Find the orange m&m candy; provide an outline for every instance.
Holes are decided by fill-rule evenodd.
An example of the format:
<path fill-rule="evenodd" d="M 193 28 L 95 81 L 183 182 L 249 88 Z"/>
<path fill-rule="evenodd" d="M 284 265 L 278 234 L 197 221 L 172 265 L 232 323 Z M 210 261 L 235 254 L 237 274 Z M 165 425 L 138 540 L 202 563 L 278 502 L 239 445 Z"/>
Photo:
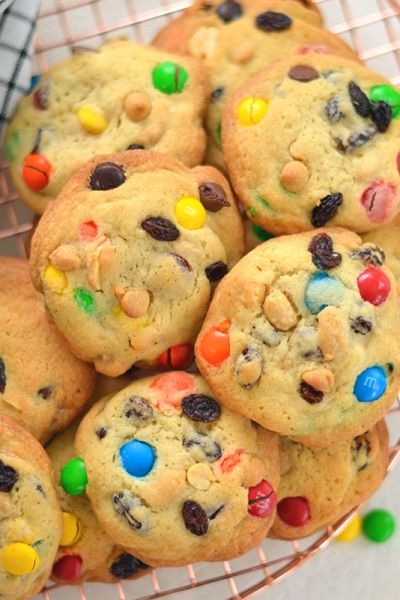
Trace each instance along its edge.
<path fill-rule="evenodd" d="M 51 170 L 51 164 L 44 155 L 37 153 L 33 153 L 27 157 L 24 162 L 22 172 L 23 180 L 30 189 L 34 191 L 40 191 L 49 184 L 49 177 Z"/>
<path fill-rule="evenodd" d="M 229 336 L 227 332 L 229 325 L 229 321 L 225 320 L 216 326 L 208 330 L 204 335 L 200 343 L 200 352 L 203 358 L 210 364 L 214 366 L 220 366 L 230 355 L 230 345 Z"/>
<path fill-rule="evenodd" d="M 193 352 L 193 345 L 190 343 L 185 343 L 168 348 L 164 353 L 162 353 L 158 360 L 159 364 L 165 368 L 178 369 L 183 369 L 187 367 L 192 363 L 194 355 Z"/>

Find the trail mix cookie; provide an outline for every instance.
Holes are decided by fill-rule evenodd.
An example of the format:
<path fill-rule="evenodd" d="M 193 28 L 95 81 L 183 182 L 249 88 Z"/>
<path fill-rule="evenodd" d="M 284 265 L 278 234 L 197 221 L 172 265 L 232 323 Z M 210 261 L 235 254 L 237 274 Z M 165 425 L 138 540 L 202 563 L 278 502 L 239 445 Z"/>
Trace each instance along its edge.
<path fill-rule="evenodd" d="M 272 430 L 313 447 L 324 447 L 363 433 L 380 419 L 390 407 L 400 387 L 400 313 L 394 277 L 384 265 L 384 253 L 373 244 L 363 244 L 356 234 L 341 229 L 327 228 L 311 232 L 272 239 L 259 246 L 242 259 L 219 285 L 196 343 L 196 359 L 200 370 L 221 402 Z"/>
<path fill-rule="evenodd" d="M 23 600 L 34 595 L 40 591 L 49 576 L 62 532 L 62 517 L 54 487 L 54 477 L 49 459 L 38 441 L 10 417 L 0 414 L 0 587 L 2 600 Z"/>
<path fill-rule="evenodd" d="M 110 399 L 98 402 L 81 423 L 75 441 L 76 458 L 64 468 L 64 485 L 67 490 L 85 491 L 85 481 L 77 469 L 82 468 L 87 482 L 86 491 L 99 520 L 109 535 L 147 564 L 154 566 L 181 566 L 193 562 L 227 560 L 247 552 L 264 538 L 274 517 L 279 468 L 279 437 L 219 404 L 201 376 L 182 372 L 173 372 L 136 381 Z"/>
<path fill-rule="evenodd" d="M 14 418 L 42 443 L 46 442 L 57 432 L 65 428 L 82 409 L 94 390 L 97 378 L 94 368 L 76 357 L 50 327 L 43 306 L 43 300 L 33 287 L 29 272 L 29 264 L 26 260 L 0 256 L 0 263 L 0 413 L 6 414 Z"/>
<path fill-rule="evenodd" d="M 172 155 L 191 167 L 201 164 L 205 150 L 205 135 L 202 125 L 202 117 L 209 94 L 208 78 L 203 66 L 190 58 L 172 56 L 156 49 L 135 44 L 127 40 L 119 40 L 102 46 L 96 51 L 81 52 L 54 66 L 43 76 L 32 93 L 21 101 L 17 113 L 8 130 L 6 150 L 13 179 L 22 199 L 37 213 L 42 214 L 49 201 L 54 200 L 72 174 L 95 155 L 144 148 Z"/>
<path fill-rule="evenodd" d="M 334 523 L 359 504 L 367 500 L 380 486 L 385 476 L 388 463 L 388 432 L 383 419 L 367 432 L 336 445 L 321 449 L 312 449 L 282 437 L 281 479 L 277 492 L 278 498 L 277 513 L 269 535 L 285 539 L 298 539 L 312 534 Z"/>
<path fill-rule="evenodd" d="M 206 114 L 206 127 L 208 135 L 208 144 L 205 162 L 213 165 L 220 169 L 226 169 L 221 148 L 221 123 L 223 111 L 227 101 L 247 80 L 276 61 L 288 56 L 308 54 L 313 52 L 338 55 L 359 62 L 355 53 L 339 38 L 315 25 L 316 14 L 305 8 L 295 1 L 271 0 L 251 0 L 206 2 L 198 0 L 177 19 L 170 22 L 156 37 L 153 44 L 163 49 L 183 55 L 189 55 L 201 61 L 209 72 L 213 92 Z"/>
<path fill-rule="evenodd" d="M 99 372 L 113 376 L 121 374 L 137 361 L 158 362 L 167 367 L 182 368 L 192 361 L 193 353 L 192 345 L 207 310 L 211 294 L 216 284 L 242 255 L 244 246 L 242 221 L 229 185 L 220 173 L 210 167 L 197 167 L 191 171 L 174 158 L 145 150 L 97 157 L 88 162 L 68 183 L 57 200 L 48 209 L 39 224 L 32 241 L 31 262 L 34 285 L 44 293 L 48 311 L 76 354 L 85 360 L 93 362 Z"/>
<path fill-rule="evenodd" d="M 55 582 L 77 585 L 87 581 L 95 581 L 107 583 L 115 582 L 121 579 L 135 579 L 147 573 L 147 566 L 134 556 L 126 551 L 109 537 L 99 523 L 91 507 L 89 499 L 86 495 L 73 496 L 65 492 L 60 481 L 61 472 L 65 465 L 74 458 L 74 438 L 79 422 L 75 422 L 65 431 L 57 436 L 47 445 L 46 450 L 52 462 L 57 482 L 56 490 L 63 514 L 64 529 L 59 548 L 54 563 L 51 578 Z"/>
<path fill-rule="evenodd" d="M 399 291 L 400 293 L 400 216 L 398 214 L 392 222 L 374 231 L 361 235 L 363 242 L 377 245 L 384 251 L 385 257 L 385 264 L 392 272 L 396 280 Z"/>
<path fill-rule="evenodd" d="M 363 232 L 375 229 L 392 220 L 398 211 L 400 181 L 397 163 L 400 127 L 400 93 L 383 77 L 342 58 L 315 54 L 286 59 L 265 70 L 243 86 L 227 105 L 224 115 L 223 130 L 224 153 L 234 189 L 248 216 L 254 223 L 276 235 L 299 232 L 327 225 L 336 225 Z"/>

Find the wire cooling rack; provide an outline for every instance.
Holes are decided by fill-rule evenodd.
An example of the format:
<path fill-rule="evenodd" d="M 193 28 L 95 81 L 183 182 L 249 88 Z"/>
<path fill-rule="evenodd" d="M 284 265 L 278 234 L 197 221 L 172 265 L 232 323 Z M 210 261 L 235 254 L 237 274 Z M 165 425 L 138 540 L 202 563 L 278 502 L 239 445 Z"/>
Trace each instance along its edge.
<path fill-rule="evenodd" d="M 358 507 L 336 524 L 320 534 L 295 542 L 268 540 L 242 558 L 222 563 L 201 563 L 183 568 L 151 570 L 139 580 L 108 585 L 92 584 L 76 587 L 48 586 L 35 600 L 148 600 L 167 597 L 182 600 L 207 597 L 233 600 L 250 599 L 288 575 L 328 545 L 333 538 L 361 507 Z M 70 56 L 73 46 L 81 45 L 94 48 L 110 37 L 125 35 L 140 43 L 148 43 L 158 29 L 192 3 L 185 1 L 153 0 L 42 0 L 35 43 L 34 74 L 40 74 L 56 62 Z M 315 0 L 324 18 L 326 28 L 339 35 L 354 48 L 368 67 L 383 74 L 395 85 L 400 84 L 400 7 L 397 0 Z M 20 202 L 11 182 L 6 161 L 0 156 L 0 254 L 26 257 L 25 242 L 32 225 L 33 213 Z M 400 458 L 400 402 L 398 399 L 386 419 L 391 431 L 390 472 Z"/>

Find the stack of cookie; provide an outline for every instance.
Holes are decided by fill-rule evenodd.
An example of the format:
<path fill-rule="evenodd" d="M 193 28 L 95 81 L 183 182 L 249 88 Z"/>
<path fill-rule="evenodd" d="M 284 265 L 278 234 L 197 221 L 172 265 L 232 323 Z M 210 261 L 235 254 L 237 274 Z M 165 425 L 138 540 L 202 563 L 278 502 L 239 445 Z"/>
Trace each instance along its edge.
<path fill-rule="evenodd" d="M 396 278 L 400 272 L 397 254 L 399 93 L 382 77 L 367 70 L 343 42 L 322 28 L 320 15 L 312 3 L 293 0 L 227 0 L 219 3 L 198 1 L 156 36 L 157 49 L 118 39 L 94 51 L 82 51 L 48 71 L 21 105 L 8 131 L 7 154 L 20 197 L 42 217 L 32 238 L 29 282 L 27 261 L 1 258 L 0 408 L 7 431 L 15 431 L 12 450 L 6 434 L 0 444 L 0 511 L 4 512 L 0 573 L 6 600 L 35 595 L 49 574 L 58 584 L 138 578 L 149 568 L 234 559 L 259 544 L 266 535 L 294 540 L 325 527 L 368 498 L 383 481 L 388 463 L 388 435 L 383 418 L 400 389 L 400 316 Z M 27 485 L 26 503 L 51 503 L 54 525 L 44 538 L 35 513 L 21 506 L 21 484 Z M 43 449 L 33 436 L 45 444 L 56 474 L 52 479 Z M 94 392 L 96 372 L 111 377 Z M 386 268 L 383 246 L 391 242 Z"/>

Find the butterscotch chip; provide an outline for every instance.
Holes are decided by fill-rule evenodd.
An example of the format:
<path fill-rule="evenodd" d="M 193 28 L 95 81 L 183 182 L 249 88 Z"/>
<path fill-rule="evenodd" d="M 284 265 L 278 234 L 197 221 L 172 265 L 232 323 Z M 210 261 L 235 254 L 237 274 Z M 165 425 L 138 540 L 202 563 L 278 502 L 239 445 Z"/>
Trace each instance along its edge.
<path fill-rule="evenodd" d="M 288 190 L 292 192 L 298 191 L 304 188 L 308 182 L 309 176 L 309 172 L 306 166 L 301 162 L 297 161 L 293 161 L 286 164 L 283 168 L 280 175 L 280 180 L 283 186 Z"/>
<path fill-rule="evenodd" d="M 187 478 L 190 484 L 195 488 L 199 490 L 208 490 L 212 482 L 215 478 L 211 469 L 209 465 L 202 463 L 196 463 L 195 465 L 191 465 L 187 472 Z"/>
<path fill-rule="evenodd" d="M 329 369 L 321 368 L 319 369 L 314 369 L 306 372 L 302 374 L 302 379 L 307 383 L 317 390 L 326 393 L 330 391 L 334 384 L 334 375 Z"/>
<path fill-rule="evenodd" d="M 148 117 L 151 111 L 151 102 L 146 94 L 140 92 L 136 92 L 128 96 L 125 102 L 125 110 L 130 120 L 137 122 L 141 121 Z"/>
<path fill-rule="evenodd" d="M 150 298 L 149 294 L 146 289 L 142 288 L 140 289 L 132 290 L 125 293 L 121 301 L 121 305 L 122 309 L 127 316 L 131 318 L 137 318 L 143 316 L 146 312 L 150 304 Z"/>
<path fill-rule="evenodd" d="M 231 55 L 233 61 L 237 63 L 244 64 L 248 62 L 252 57 L 255 51 L 255 47 L 253 43 L 249 41 L 244 41 L 238 46 L 233 49 Z"/>
<path fill-rule="evenodd" d="M 283 331 L 287 331 L 297 324 L 297 316 L 292 306 L 287 298 L 279 289 L 271 288 L 264 302 L 263 307 L 264 313 L 270 323 L 279 330 Z"/>
<path fill-rule="evenodd" d="M 53 266 L 62 271 L 71 271 L 77 269 L 81 267 L 82 262 L 76 250 L 73 246 L 65 245 L 61 246 L 52 252 L 50 256 L 50 260 Z"/>
<path fill-rule="evenodd" d="M 318 344 L 326 361 L 331 361 L 339 354 L 347 349 L 349 344 L 348 335 L 348 324 L 342 310 L 338 308 L 330 306 L 322 310 L 318 316 Z"/>

